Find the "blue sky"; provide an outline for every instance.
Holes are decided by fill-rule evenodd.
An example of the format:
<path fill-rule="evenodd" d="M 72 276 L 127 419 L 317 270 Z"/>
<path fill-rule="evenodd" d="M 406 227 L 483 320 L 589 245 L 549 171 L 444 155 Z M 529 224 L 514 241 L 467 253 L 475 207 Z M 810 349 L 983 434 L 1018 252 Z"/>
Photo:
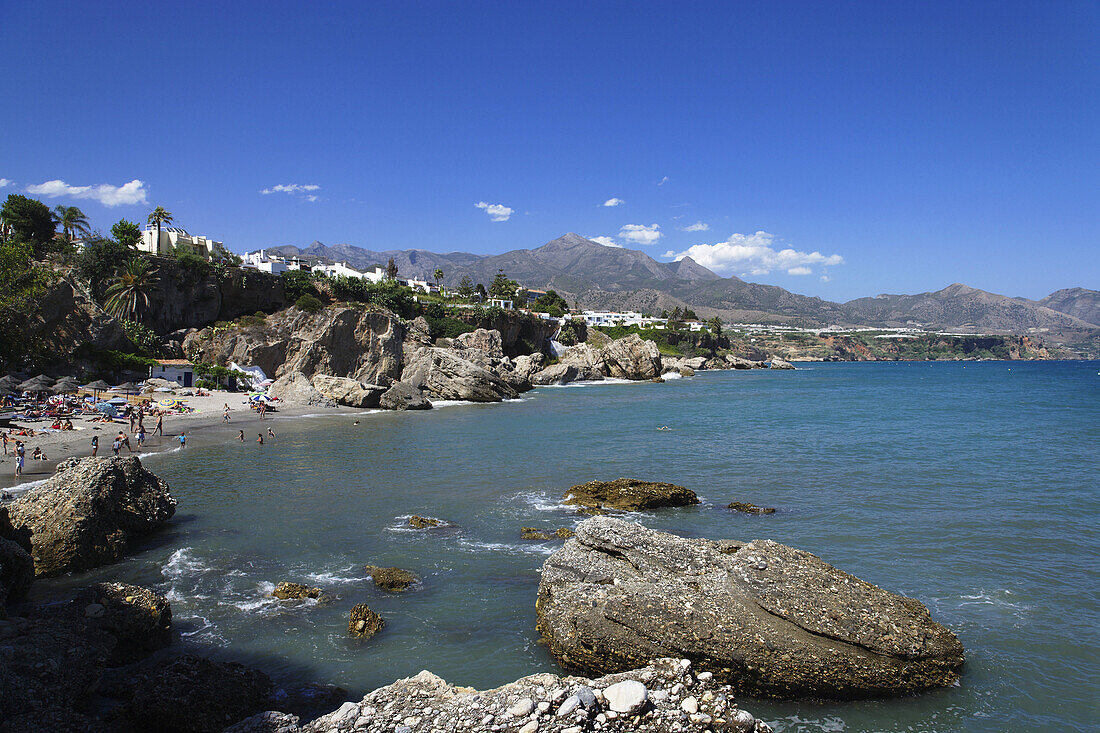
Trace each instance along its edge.
<path fill-rule="evenodd" d="M 690 3 L 598 2 L 188 3 L 165 9 L 158 3 L 7 3 L 0 32 L 5 109 L 0 126 L 0 194 L 31 191 L 48 203 L 78 204 L 102 231 L 122 217 L 141 221 L 153 205 L 165 206 L 186 229 L 220 239 L 237 252 L 269 245 L 345 242 L 374 249 L 407 248 L 488 253 L 539 245 L 570 230 L 667 259 L 686 252 L 721 272 L 836 300 L 888 292 L 936 290 L 956 280 L 997 292 L 1036 298 L 1066 286 L 1100 287 L 1100 4 L 1060 1 L 1023 3 L 781 2 Z"/>

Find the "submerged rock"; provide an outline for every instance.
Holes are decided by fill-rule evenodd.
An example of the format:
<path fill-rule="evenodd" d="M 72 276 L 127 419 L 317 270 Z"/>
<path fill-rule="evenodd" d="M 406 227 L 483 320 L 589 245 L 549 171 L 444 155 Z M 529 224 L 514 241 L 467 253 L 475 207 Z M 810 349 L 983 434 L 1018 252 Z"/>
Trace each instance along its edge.
<path fill-rule="evenodd" d="M 625 478 L 619 478 L 613 481 L 592 481 L 572 487 L 563 497 L 564 503 L 600 510 L 609 508 L 627 511 L 637 511 L 654 508 L 684 506 L 699 504 L 699 499 L 694 492 L 684 487 L 669 483 L 645 481 Z"/>
<path fill-rule="evenodd" d="M 272 596 L 281 600 L 294 600 L 315 599 L 322 603 L 332 600 L 319 588 L 311 587 L 304 584 L 284 581 L 279 583 L 272 592 Z"/>
<path fill-rule="evenodd" d="M 882 589 L 832 567 L 811 554 L 767 540 L 744 544 L 680 538 L 608 516 L 582 521 L 576 535 L 544 563 L 537 601 L 538 628 L 553 655 L 567 668 L 596 673 L 629 669 L 654 656 L 682 655 L 744 693 L 785 698 L 856 698 L 906 694 L 955 682 L 963 662 L 963 647 L 951 632 L 933 620 L 923 603 Z"/>
<path fill-rule="evenodd" d="M 758 506 L 754 504 L 741 502 L 731 502 L 727 508 L 739 512 L 753 514 L 775 514 L 776 508 Z"/>
<path fill-rule="evenodd" d="M 412 515 L 409 520 L 409 525 L 414 528 L 421 529 L 435 528 L 443 525 L 443 521 L 429 517 L 424 517 L 417 515 Z"/>
<path fill-rule="evenodd" d="M 366 639 L 372 637 L 386 625 L 384 619 L 365 604 L 361 603 L 355 605 L 351 610 L 349 618 L 348 633 L 354 637 Z"/>
<path fill-rule="evenodd" d="M 417 581 L 417 577 L 409 571 L 394 567 L 382 567 L 371 565 L 366 565 L 363 570 L 370 575 L 375 586 L 385 590 L 396 592 L 404 591 Z"/>
<path fill-rule="evenodd" d="M 551 531 L 546 531 L 531 527 L 521 527 L 521 539 L 528 540 L 538 540 L 567 539 L 573 537 L 575 533 L 571 530 L 567 528 L 561 528 Z"/>
<path fill-rule="evenodd" d="M 659 659 L 642 668 L 595 679 L 559 676 L 551 673 L 535 674 L 485 692 L 452 685 L 427 670 L 371 692 L 360 701 L 344 703 L 340 708 L 301 727 L 304 733 L 383 733 L 429 733 L 433 731 L 501 731 L 533 733 L 580 733 L 584 731 L 640 731 L 644 733 L 727 731 L 743 733 L 768 733 L 770 728 L 733 702 L 730 688 L 717 683 L 709 674 L 694 675 L 689 660 Z M 681 703 L 689 698 L 695 701 L 692 714 L 686 713 Z"/>
<path fill-rule="evenodd" d="M 176 504 L 165 482 L 144 468 L 137 457 L 103 457 L 82 459 L 59 470 L 42 484 L 31 489 L 7 507 L 10 520 L 9 537 L 28 549 L 33 558 L 36 576 L 48 576 L 87 569 L 116 561 L 125 555 L 132 543 L 150 533 L 174 515 Z"/>

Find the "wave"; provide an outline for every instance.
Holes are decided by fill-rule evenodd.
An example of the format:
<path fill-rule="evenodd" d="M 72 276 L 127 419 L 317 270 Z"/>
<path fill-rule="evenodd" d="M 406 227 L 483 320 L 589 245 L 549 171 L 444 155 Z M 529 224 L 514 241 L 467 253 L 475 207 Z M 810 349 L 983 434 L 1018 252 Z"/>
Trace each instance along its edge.
<path fill-rule="evenodd" d="M 839 733 L 846 730 L 846 724 L 839 717 L 829 717 L 817 719 L 804 718 L 797 715 L 791 715 L 786 717 L 774 719 L 767 721 L 775 733 L 793 733 L 813 730 L 823 733 Z"/>
<path fill-rule="evenodd" d="M 458 548 L 475 552 L 486 552 L 529 555 L 542 555 L 549 556 L 560 546 L 560 542 L 534 541 L 524 544 L 512 543 L 487 542 L 476 540 L 461 539 L 458 543 Z"/>

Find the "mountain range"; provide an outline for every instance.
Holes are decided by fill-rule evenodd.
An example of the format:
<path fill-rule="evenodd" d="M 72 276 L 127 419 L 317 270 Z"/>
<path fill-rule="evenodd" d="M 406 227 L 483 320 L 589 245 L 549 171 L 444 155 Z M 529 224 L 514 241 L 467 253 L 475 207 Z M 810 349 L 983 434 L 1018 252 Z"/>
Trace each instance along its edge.
<path fill-rule="evenodd" d="M 361 269 L 393 259 L 402 275 L 430 278 L 436 268 L 443 269 L 445 284 L 456 285 L 464 276 L 487 285 L 500 269 L 527 288 L 553 289 L 588 308 L 633 310 L 655 313 L 678 306 L 694 308 L 701 316 L 719 315 L 726 322 L 764 322 L 811 326 L 836 324 L 851 326 L 893 327 L 917 324 L 941 330 L 994 333 L 1040 333 L 1059 342 L 1100 339 L 1100 291 L 1077 288 L 1059 290 L 1038 301 L 992 293 L 957 283 L 938 291 L 909 295 L 885 294 L 839 303 L 793 293 L 781 287 L 748 282 L 736 277 L 722 277 L 687 257 L 675 262 L 658 262 L 642 251 L 604 246 L 571 232 L 534 249 L 519 249 L 495 255 L 479 255 L 463 252 L 437 253 L 419 249 L 374 251 L 345 244 L 328 246 L 316 241 L 304 248 L 289 246 L 268 248 L 285 256 L 316 256 L 344 262 Z"/>

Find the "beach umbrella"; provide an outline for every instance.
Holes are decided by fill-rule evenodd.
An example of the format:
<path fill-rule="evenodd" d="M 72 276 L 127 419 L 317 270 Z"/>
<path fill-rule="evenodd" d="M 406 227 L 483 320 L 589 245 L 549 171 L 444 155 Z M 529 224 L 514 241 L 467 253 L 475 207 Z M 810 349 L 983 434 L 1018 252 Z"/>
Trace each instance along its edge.
<path fill-rule="evenodd" d="M 68 382 L 60 381 L 49 389 L 54 394 L 63 394 L 75 392 L 78 387 L 74 382 Z"/>
<path fill-rule="evenodd" d="M 117 405 L 124 405 L 128 404 L 128 400 L 124 397 L 116 397 L 106 401 L 108 404 Z"/>
<path fill-rule="evenodd" d="M 125 382 L 124 384 L 118 385 L 113 388 L 115 391 L 126 392 L 136 392 L 138 389 L 137 385 L 131 382 Z"/>
<path fill-rule="evenodd" d="M 83 387 L 89 390 L 96 391 L 100 391 L 109 390 L 110 386 L 102 380 L 97 380 L 87 384 Z"/>
<path fill-rule="evenodd" d="M 19 384 L 18 389 L 23 392 L 41 392 L 49 390 L 54 381 L 46 377 L 35 377 Z"/>
<path fill-rule="evenodd" d="M 107 402 L 100 402 L 95 405 L 96 410 L 108 416 L 113 417 L 117 417 L 117 410 L 114 405 Z"/>

